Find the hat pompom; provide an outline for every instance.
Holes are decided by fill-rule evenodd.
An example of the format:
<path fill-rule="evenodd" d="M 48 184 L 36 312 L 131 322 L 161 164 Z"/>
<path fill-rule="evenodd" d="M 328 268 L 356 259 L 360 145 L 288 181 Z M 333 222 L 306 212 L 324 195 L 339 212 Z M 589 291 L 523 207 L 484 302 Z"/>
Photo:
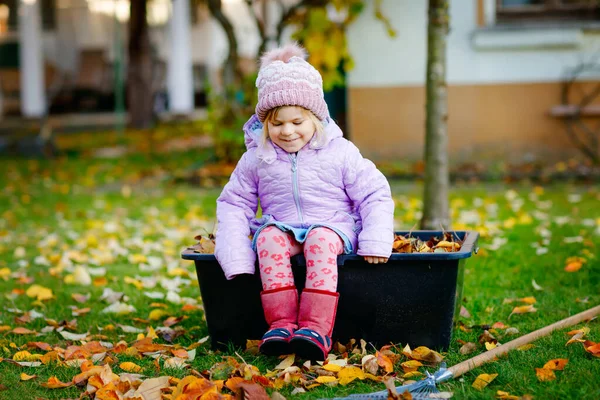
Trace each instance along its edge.
<path fill-rule="evenodd" d="M 306 50 L 296 43 L 294 43 L 266 52 L 261 58 L 261 68 L 275 61 L 282 61 L 286 63 L 293 57 L 299 57 L 306 60 L 308 56 Z"/>

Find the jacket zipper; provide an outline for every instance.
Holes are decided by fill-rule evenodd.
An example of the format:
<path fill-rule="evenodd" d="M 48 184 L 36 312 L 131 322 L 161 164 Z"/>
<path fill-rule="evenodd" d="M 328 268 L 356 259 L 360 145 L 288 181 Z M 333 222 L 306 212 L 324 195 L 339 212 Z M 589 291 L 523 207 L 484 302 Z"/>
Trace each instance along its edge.
<path fill-rule="evenodd" d="M 302 223 L 304 223 L 302 212 L 300 204 L 299 193 L 298 183 L 297 162 L 297 154 L 289 154 L 290 159 L 292 164 L 292 173 L 293 193 L 296 206 L 298 215 Z"/>

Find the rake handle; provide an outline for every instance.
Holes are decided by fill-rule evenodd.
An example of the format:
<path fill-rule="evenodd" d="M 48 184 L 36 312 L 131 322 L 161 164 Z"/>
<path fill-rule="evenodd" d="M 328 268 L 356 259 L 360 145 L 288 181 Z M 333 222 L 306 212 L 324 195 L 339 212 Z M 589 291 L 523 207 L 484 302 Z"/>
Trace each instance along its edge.
<path fill-rule="evenodd" d="M 464 361 L 449 368 L 448 371 L 452 373 L 455 378 L 479 366 L 492 360 L 498 356 L 503 355 L 521 346 L 532 342 L 538 339 L 548 335 L 557 330 L 572 326 L 600 314 L 600 305 L 587 310 L 544 327 L 501 345 L 491 350 Z"/>

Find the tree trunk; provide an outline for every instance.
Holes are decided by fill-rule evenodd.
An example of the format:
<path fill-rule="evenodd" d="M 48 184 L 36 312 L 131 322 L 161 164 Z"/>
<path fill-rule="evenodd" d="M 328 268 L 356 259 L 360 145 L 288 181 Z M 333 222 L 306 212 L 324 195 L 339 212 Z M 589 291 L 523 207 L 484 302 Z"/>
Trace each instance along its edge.
<path fill-rule="evenodd" d="M 128 61 L 127 88 L 128 104 L 131 126 L 138 129 L 150 128 L 153 124 L 153 99 L 152 76 L 152 58 L 150 41 L 146 16 L 147 4 L 147 0 L 131 0 L 130 6 Z"/>
<path fill-rule="evenodd" d="M 447 146 L 448 145 L 447 124 L 446 46 L 446 39 L 449 21 L 448 6 L 448 0 L 429 0 L 428 13 L 428 48 L 426 90 L 426 131 L 424 160 L 425 164 L 424 208 L 421 223 L 421 229 L 448 229 L 450 225 L 448 197 L 449 178 Z"/>
<path fill-rule="evenodd" d="M 229 86 L 230 87 L 240 83 L 243 79 L 243 75 L 239 67 L 238 45 L 233 26 L 231 22 L 223 12 L 221 0 L 208 0 L 208 7 L 211 14 L 219 23 L 224 30 L 228 40 L 229 48 L 228 56 L 223 69 L 223 82 L 226 93 Z"/>

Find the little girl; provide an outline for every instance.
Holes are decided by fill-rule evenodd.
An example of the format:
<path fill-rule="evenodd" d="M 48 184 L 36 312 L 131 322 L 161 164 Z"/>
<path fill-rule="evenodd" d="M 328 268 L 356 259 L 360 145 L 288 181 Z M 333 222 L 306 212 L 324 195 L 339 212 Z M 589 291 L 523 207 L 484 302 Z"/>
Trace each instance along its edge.
<path fill-rule="evenodd" d="M 306 59 L 305 49 L 293 44 L 266 53 L 262 58 L 256 85 L 258 89 L 258 102 L 255 113 L 244 126 L 246 150 L 217 201 L 218 226 L 215 254 L 228 280 L 242 274 L 254 274 L 256 255 L 262 284 L 261 299 L 266 320 L 270 327 L 263 337 L 258 349 L 266 355 L 295 354 L 313 360 L 325 360 L 332 345 L 331 337 L 338 303 L 337 282 L 338 275 L 337 256 L 354 252 L 362 256 L 370 263 L 386 263 L 392 251 L 394 206 L 388 182 L 373 163 L 363 158 L 357 148 L 343 137 L 341 130 L 330 117 L 324 98 L 321 75 Z M 299 300 L 289 257 L 304 252 L 307 272 L 305 286 Z M 260 198 L 262 218 L 255 218 Z"/>

